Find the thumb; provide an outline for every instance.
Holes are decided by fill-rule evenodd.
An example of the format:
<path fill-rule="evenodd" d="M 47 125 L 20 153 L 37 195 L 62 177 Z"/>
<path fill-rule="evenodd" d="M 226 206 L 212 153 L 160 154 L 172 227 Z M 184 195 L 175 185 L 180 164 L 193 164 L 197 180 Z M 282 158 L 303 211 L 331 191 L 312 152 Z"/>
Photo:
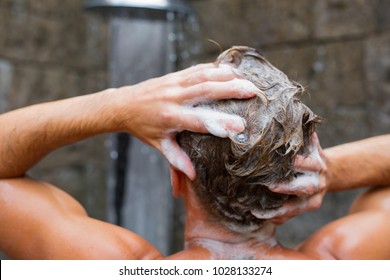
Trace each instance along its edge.
<path fill-rule="evenodd" d="M 172 135 L 170 138 L 163 139 L 161 142 L 161 151 L 171 165 L 185 174 L 190 180 L 194 180 L 196 176 L 195 169 L 190 159 L 187 154 L 183 151 L 176 141 Z"/>

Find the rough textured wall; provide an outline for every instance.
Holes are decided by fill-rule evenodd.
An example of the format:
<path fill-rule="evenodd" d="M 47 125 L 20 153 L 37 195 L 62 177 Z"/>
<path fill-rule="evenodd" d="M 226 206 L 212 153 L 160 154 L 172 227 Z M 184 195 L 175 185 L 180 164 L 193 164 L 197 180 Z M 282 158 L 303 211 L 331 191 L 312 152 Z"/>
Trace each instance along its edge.
<path fill-rule="evenodd" d="M 0 113 L 16 108 L 41 102 L 50 101 L 95 92 L 107 87 L 107 38 L 108 34 L 106 21 L 102 18 L 87 14 L 82 8 L 83 0 L 56 1 L 48 0 L 0 0 Z M 104 146 L 104 137 L 99 137 L 79 144 L 61 149 L 45 159 L 32 171 L 31 175 L 51 182 L 64 189 L 85 205 L 92 216 L 104 218 L 106 214 L 105 203 L 105 188 L 106 152 Z"/>
<path fill-rule="evenodd" d="M 390 16 L 390 0 L 316 0 L 194 0 L 190 1 L 198 13 L 204 38 L 210 38 L 221 43 L 223 50 L 233 45 L 248 45 L 258 48 L 277 66 L 287 73 L 290 77 L 302 83 L 310 93 L 307 101 L 314 111 L 327 119 L 327 123 L 320 128 L 319 133 L 322 144 L 325 147 L 369 136 L 390 132 Z M 0 112 L 30 104 L 94 92 L 107 87 L 107 65 L 108 27 L 105 18 L 86 13 L 81 8 L 83 0 L 54 1 L 50 0 L 0 0 Z M 58 151 L 41 162 L 32 174 L 47 180 L 63 188 L 85 205 L 92 216 L 105 219 L 105 204 L 106 162 L 103 136 Z M 336 194 L 327 197 L 321 210 L 296 218 L 277 231 L 284 243 L 290 245 L 295 244 L 320 225 L 345 213 L 352 196 Z M 213 61 L 220 52 L 216 46 L 203 40 L 204 51 L 198 61 Z"/>
<path fill-rule="evenodd" d="M 205 53 L 203 61 L 213 60 L 219 52 L 218 47 L 206 41 L 207 38 L 215 40 L 225 49 L 233 45 L 246 45 L 254 47 L 263 52 L 268 59 L 292 78 L 304 85 L 309 93 L 304 100 L 318 114 L 327 120 L 318 130 L 322 146 L 326 147 L 371 136 L 390 132 L 390 1 L 382 0 L 320 0 L 316 1 L 304 0 L 229 0 L 216 0 L 208 1 L 196 0 L 192 2 L 199 15 Z M 346 213 L 349 204 L 356 192 L 344 194 L 331 194 L 326 197 L 322 209 L 294 219 L 279 229 L 278 234 L 285 244 L 294 245 L 318 227 L 330 220 Z"/>

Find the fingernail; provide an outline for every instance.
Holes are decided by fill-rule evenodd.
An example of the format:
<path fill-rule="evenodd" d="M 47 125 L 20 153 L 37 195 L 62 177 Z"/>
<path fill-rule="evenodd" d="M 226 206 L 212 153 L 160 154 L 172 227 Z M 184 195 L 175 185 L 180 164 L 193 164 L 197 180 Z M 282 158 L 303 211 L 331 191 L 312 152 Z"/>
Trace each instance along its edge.
<path fill-rule="evenodd" d="M 273 218 L 277 216 L 279 216 L 283 213 L 279 210 L 265 210 L 267 211 L 252 210 L 251 213 L 253 215 L 257 218 L 260 219 L 269 219 Z"/>
<path fill-rule="evenodd" d="M 228 137 L 228 130 L 222 126 L 220 122 L 219 122 L 214 119 L 204 120 L 204 124 L 208 132 L 218 137 L 224 138 Z"/>
<path fill-rule="evenodd" d="M 171 165 L 185 174 L 192 180 L 194 180 L 196 176 L 195 169 L 191 161 L 185 152 L 179 149 L 172 144 L 172 140 L 170 139 L 163 139 L 161 142 L 161 149 L 162 153 L 166 158 Z"/>
<path fill-rule="evenodd" d="M 241 134 L 237 134 L 235 137 L 236 142 L 243 144 L 248 142 L 249 137 L 248 136 L 246 133 L 239 133 Z"/>
<path fill-rule="evenodd" d="M 248 97 L 258 96 L 266 105 L 268 102 L 268 100 L 266 96 L 265 92 L 260 89 L 252 82 L 248 80 L 242 79 L 237 79 L 239 84 L 238 87 L 239 87 L 238 91 L 241 91 L 243 95 L 243 97 Z"/>
<path fill-rule="evenodd" d="M 231 65 L 225 64 L 219 64 L 218 67 L 222 69 L 228 69 L 232 70 L 233 69 Z"/>
<path fill-rule="evenodd" d="M 245 119 L 244 119 L 240 117 L 238 119 L 234 121 L 232 125 L 232 129 L 233 129 L 238 133 L 240 133 L 244 131 L 246 127 L 246 123 Z"/>
<path fill-rule="evenodd" d="M 241 79 L 237 79 L 241 82 L 244 89 L 255 93 L 258 92 L 263 92 L 259 89 L 258 89 L 256 85 L 250 81 L 249 80 Z"/>

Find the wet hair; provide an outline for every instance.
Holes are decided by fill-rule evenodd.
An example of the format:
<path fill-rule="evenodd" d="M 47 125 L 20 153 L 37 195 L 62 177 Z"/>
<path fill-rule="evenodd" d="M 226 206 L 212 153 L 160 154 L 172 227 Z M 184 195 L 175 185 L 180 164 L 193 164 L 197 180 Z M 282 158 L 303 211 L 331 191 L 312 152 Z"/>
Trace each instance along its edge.
<path fill-rule="evenodd" d="M 275 183 L 291 181 L 293 177 L 292 165 L 297 154 L 307 154 L 311 136 L 320 118 L 301 102 L 300 97 L 304 91 L 302 86 L 292 81 L 254 49 L 246 47 L 233 47 L 222 53 L 216 60 L 216 64 L 231 64 L 240 76 L 254 83 L 261 92 L 256 97 L 245 100 L 223 100 L 201 105 L 219 111 L 238 115 L 246 119 L 246 130 L 233 138 L 220 138 L 210 135 L 184 131 L 178 134 L 178 141 L 181 147 L 187 152 L 195 167 L 197 176 L 192 186 L 201 204 L 207 212 L 212 220 L 222 223 L 231 230 L 241 232 L 251 232 L 260 229 L 264 222 L 256 217 L 250 212 L 260 210 L 277 209 L 290 196 L 272 192 L 266 187 Z"/>

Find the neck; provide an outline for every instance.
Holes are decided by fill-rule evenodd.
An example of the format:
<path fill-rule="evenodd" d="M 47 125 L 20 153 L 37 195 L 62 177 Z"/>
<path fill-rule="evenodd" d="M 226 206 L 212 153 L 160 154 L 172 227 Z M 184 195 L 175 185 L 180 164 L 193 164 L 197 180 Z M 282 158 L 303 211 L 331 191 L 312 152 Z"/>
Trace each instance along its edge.
<path fill-rule="evenodd" d="M 204 249 L 211 259 L 257 259 L 260 252 L 267 256 L 267 251 L 276 246 L 277 242 L 275 238 L 275 225 L 267 221 L 257 232 L 245 233 L 234 232 L 223 226 L 219 223 L 211 221 L 201 208 L 197 205 L 200 205 L 194 199 L 193 195 L 189 201 L 186 201 L 186 217 L 185 240 L 185 245 L 187 250 L 195 250 Z"/>

